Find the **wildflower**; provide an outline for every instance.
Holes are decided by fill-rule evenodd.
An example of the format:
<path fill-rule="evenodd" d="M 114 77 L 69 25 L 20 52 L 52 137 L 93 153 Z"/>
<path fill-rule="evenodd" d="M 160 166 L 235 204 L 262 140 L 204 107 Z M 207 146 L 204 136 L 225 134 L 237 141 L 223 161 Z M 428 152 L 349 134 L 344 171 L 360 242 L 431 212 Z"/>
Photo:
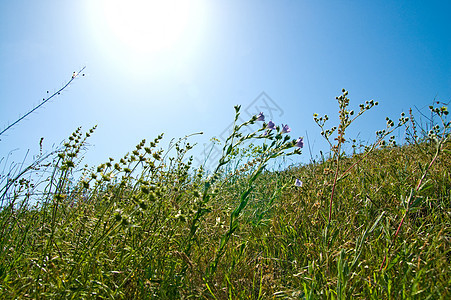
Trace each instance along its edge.
<path fill-rule="evenodd" d="M 288 125 L 283 125 L 282 123 L 282 134 L 284 133 L 288 133 L 292 130 L 291 129 Z"/>
<path fill-rule="evenodd" d="M 263 112 L 260 112 L 257 117 L 257 121 L 264 121 L 264 117 L 265 118 L 263 114 Z"/>
<path fill-rule="evenodd" d="M 268 123 L 266 128 L 270 130 L 276 129 L 275 128 L 275 123 L 271 121 L 268 122 L 270 123 Z"/>
<path fill-rule="evenodd" d="M 303 139 L 301 136 L 297 141 L 296 139 L 296 143 L 295 145 L 296 147 L 303 148 L 304 144 Z"/>
<path fill-rule="evenodd" d="M 300 187 L 304 186 L 303 185 L 303 182 L 301 180 L 297 179 L 295 181 L 295 186 Z"/>

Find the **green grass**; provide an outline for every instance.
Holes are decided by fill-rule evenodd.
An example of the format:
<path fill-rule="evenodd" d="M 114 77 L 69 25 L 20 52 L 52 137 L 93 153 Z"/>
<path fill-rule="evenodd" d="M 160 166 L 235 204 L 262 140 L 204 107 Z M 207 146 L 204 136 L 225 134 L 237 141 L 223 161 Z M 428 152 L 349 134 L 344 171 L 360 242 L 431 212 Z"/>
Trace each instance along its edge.
<path fill-rule="evenodd" d="M 185 299 L 189 298 L 222 299 L 449 299 L 451 283 L 451 147 L 446 108 L 430 109 L 440 122 L 422 134 L 417 131 L 426 126 L 401 116 L 397 125 L 387 119 L 387 128 L 379 132 L 375 143 L 351 154 L 344 153 L 343 146 L 347 143 L 346 128 L 358 117 L 378 103 L 363 103 L 358 114 L 350 111 L 346 91 L 338 99 L 340 123 L 336 128 L 326 129 L 327 117 L 315 118 L 331 148 L 330 155 L 312 163 L 271 172 L 264 169 L 269 162 L 282 156 L 301 154 L 293 141 L 278 128 L 267 134 L 265 123 L 251 135 L 240 135 L 241 129 L 259 122 L 256 116 L 243 124 L 236 124 L 235 130 L 223 146 L 223 154 L 212 173 L 193 167 L 188 136 L 173 143 L 164 152 L 158 145 L 163 135 L 150 142 L 143 141 L 131 152 L 118 161 L 111 159 L 98 167 L 81 169 L 81 177 L 77 172 L 87 139 L 94 129 L 85 134 L 78 128 L 60 151 L 39 158 L 28 168 L 2 175 L 0 190 L 2 205 L 0 216 L 0 299 Z M 397 128 L 405 131 L 408 140 L 399 147 L 389 135 Z M 249 151 L 239 147 L 249 140 L 258 143 Z M 295 179 L 301 179 L 303 186 L 294 186 Z M 236 123 L 241 108 L 236 107 Z"/>

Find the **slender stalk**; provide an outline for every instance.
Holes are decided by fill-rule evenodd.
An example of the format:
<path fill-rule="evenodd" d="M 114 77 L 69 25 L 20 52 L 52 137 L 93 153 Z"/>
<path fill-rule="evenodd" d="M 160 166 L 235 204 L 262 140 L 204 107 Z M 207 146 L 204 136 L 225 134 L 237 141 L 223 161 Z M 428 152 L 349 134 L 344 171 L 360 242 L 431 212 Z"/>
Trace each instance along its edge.
<path fill-rule="evenodd" d="M 68 87 L 73 80 L 79 76 L 79 74 L 87 67 L 84 67 L 77 73 L 74 72 L 74 74 L 71 78 L 65 85 L 42 102 L 24 115 L 8 126 L 2 131 L 0 132 L 0 136 L 8 130 L 24 119 L 32 113 L 41 107 L 54 97 L 60 94 L 64 89 Z"/>
<path fill-rule="evenodd" d="M 328 223 L 330 225 L 332 214 L 332 210 L 333 200 L 337 183 L 339 170 L 339 158 L 340 156 L 338 151 L 336 162 L 337 165 L 334 177 L 334 182 L 332 188 L 330 200 L 329 206 L 329 210 Z M 342 144 L 339 144 L 338 149 L 339 152 L 340 150 L 340 145 Z"/>

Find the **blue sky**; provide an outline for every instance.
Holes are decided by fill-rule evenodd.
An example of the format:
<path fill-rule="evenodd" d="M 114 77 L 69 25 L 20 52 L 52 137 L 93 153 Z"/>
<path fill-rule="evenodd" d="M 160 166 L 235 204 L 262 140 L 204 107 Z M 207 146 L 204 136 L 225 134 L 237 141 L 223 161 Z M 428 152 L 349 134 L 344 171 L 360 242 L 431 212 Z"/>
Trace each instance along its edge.
<path fill-rule="evenodd" d="M 84 77 L 77 78 L 62 94 L 0 136 L 0 158 L 15 148 L 13 159 L 20 161 L 28 150 L 33 154 L 38 154 L 40 137 L 44 137 L 44 150 L 51 150 L 80 126 L 86 130 L 97 124 L 98 129 L 90 140 L 91 147 L 86 156 L 86 163 L 93 165 L 106 161 L 109 157 L 118 158 L 130 151 L 144 138 L 151 140 L 161 133 L 165 132 L 165 141 L 201 131 L 205 134 L 193 138 L 199 153 L 212 137 L 220 135 L 230 124 L 234 116 L 233 105 L 240 104 L 250 112 L 262 110 L 277 124 L 290 124 L 292 138 L 308 135 L 314 156 L 327 149 L 312 118 L 313 113 L 328 114 L 334 122 L 337 111 L 335 97 L 346 87 L 353 107 L 371 98 L 380 103 L 355 123 L 350 135 L 368 141 L 374 137 L 374 131 L 385 128 L 385 117 L 397 118 L 401 112 L 415 107 L 422 108 L 431 104 L 434 99 L 444 102 L 451 101 L 451 1 L 192 1 L 188 3 L 177 1 L 110 1 L 29 1 L 19 0 L 0 2 L 0 126 L 2 130 L 46 97 L 63 86 L 71 77 L 73 72 L 86 66 Z M 266 113 L 261 97 L 263 92 L 280 110 Z M 300 161 L 306 162 L 311 158 L 305 148 Z M 169 8 L 160 4 L 170 2 Z"/>

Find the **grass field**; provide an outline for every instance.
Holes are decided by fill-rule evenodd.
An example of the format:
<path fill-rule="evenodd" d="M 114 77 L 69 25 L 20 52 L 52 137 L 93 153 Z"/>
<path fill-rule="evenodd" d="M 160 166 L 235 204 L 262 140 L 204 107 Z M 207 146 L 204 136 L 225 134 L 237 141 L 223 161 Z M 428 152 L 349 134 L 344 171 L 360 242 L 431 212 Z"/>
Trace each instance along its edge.
<path fill-rule="evenodd" d="M 265 123 L 263 114 L 237 125 L 224 145 L 222 155 L 211 173 L 192 165 L 189 136 L 173 143 L 168 150 L 158 147 L 163 135 L 150 142 L 143 141 L 130 153 L 117 160 L 112 159 L 94 168 L 80 166 L 86 141 L 95 129 L 84 133 L 78 128 L 69 138 L 62 149 L 37 157 L 29 167 L 16 167 L 1 175 L 0 195 L 2 204 L 0 214 L 0 299 L 9 299 L 265 299 L 451 299 L 451 160 L 450 125 L 446 107 L 429 108 L 436 123 L 418 124 L 411 111 L 408 117 L 403 113 L 397 122 L 387 119 L 387 127 L 378 132 L 374 143 L 362 147 L 346 136 L 346 128 L 378 103 L 370 101 L 360 105 L 357 112 L 351 111 L 345 90 L 338 98 L 339 124 L 329 127 L 327 116 L 313 115 L 330 145 L 330 153 L 306 165 L 292 166 L 280 171 L 268 171 L 267 164 L 282 157 L 301 154 L 303 138 L 293 140 L 288 136 L 289 128 Z M 397 143 L 391 135 L 396 130 L 402 130 L 407 138 Z M 246 126 L 258 126 L 253 134 L 240 134 Z M 255 147 L 239 147 L 251 141 Z M 236 107 L 236 122 L 241 108 Z"/>

